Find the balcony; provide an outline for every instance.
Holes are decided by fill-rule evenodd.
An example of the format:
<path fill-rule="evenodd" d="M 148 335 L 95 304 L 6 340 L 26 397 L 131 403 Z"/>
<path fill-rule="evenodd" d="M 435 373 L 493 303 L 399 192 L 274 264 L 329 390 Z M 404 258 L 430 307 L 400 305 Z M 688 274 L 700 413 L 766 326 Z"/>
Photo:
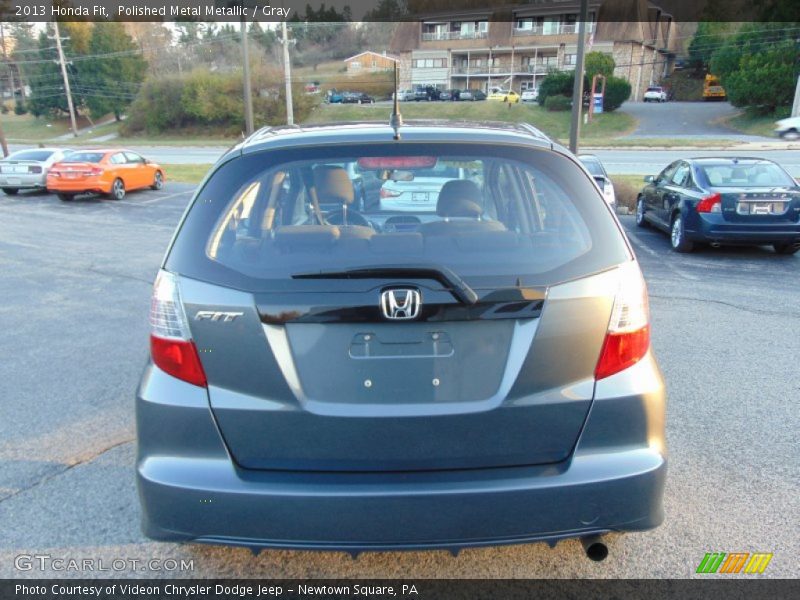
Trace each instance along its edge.
<path fill-rule="evenodd" d="M 510 75 L 512 71 L 512 66 L 508 64 L 503 65 L 489 66 L 480 66 L 472 65 L 468 67 L 462 65 L 452 67 L 451 72 L 452 75 L 468 75 L 472 76 L 489 75 Z M 532 74 L 536 75 L 545 74 L 551 69 L 561 70 L 554 56 L 552 61 L 546 60 L 538 63 L 525 65 L 517 64 L 513 66 L 513 74 Z M 570 68 L 568 65 L 563 68 Z"/>
<path fill-rule="evenodd" d="M 531 27 L 524 28 L 514 27 L 513 32 L 513 36 L 555 35 L 566 35 L 577 34 L 578 30 L 578 23 L 553 23 L 546 26 L 540 24 L 536 24 Z M 595 22 L 587 23 L 587 33 L 593 33 L 595 26 Z"/>
<path fill-rule="evenodd" d="M 473 31 L 469 32 L 453 31 L 448 31 L 446 32 L 422 32 L 422 41 L 431 41 L 460 40 L 483 39 L 488 38 L 488 31 Z"/>

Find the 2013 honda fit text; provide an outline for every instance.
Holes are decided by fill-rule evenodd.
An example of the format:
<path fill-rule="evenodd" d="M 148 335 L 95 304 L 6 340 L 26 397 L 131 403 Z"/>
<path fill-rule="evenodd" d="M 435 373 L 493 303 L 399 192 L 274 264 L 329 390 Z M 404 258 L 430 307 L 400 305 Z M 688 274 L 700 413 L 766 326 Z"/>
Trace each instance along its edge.
<path fill-rule="evenodd" d="M 591 559 L 605 558 L 604 533 L 650 529 L 661 523 L 666 464 L 663 380 L 651 351 L 647 293 L 640 269 L 619 225 L 588 174 L 575 157 L 529 126 L 421 122 L 393 128 L 376 123 L 263 129 L 226 153 L 199 188 L 176 233 L 155 283 L 151 309 L 151 356 L 137 392 L 138 457 L 137 474 L 145 534 L 158 540 L 229 544 L 250 547 L 360 551 L 466 547 L 581 538 Z M 381 208 L 381 191 L 400 182 L 417 210 L 388 211 Z M 431 171 L 453 176 L 434 188 L 429 183 Z"/>

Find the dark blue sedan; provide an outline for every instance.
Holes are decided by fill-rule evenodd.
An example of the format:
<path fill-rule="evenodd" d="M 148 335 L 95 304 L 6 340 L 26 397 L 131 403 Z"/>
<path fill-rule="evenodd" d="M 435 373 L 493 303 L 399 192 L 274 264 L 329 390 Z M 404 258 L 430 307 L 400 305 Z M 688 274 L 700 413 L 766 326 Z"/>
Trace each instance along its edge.
<path fill-rule="evenodd" d="M 646 185 L 637 198 L 636 223 L 641 227 L 654 226 L 669 233 L 672 248 L 678 252 L 690 252 L 696 243 L 707 243 L 713 246 L 726 245 L 772 245 L 778 254 L 793 254 L 800 250 L 800 186 L 782 167 L 771 161 L 758 158 L 698 158 L 676 160 L 655 177 L 645 176 Z"/>

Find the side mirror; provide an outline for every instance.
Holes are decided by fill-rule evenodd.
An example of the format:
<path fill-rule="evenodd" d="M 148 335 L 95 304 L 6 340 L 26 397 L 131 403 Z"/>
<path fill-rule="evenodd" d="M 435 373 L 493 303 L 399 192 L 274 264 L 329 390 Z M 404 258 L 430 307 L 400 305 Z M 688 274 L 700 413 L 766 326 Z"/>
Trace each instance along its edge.
<path fill-rule="evenodd" d="M 646 183 L 653 183 L 655 178 L 651 175 L 646 175 L 645 177 L 644 175 L 643 181 Z"/>

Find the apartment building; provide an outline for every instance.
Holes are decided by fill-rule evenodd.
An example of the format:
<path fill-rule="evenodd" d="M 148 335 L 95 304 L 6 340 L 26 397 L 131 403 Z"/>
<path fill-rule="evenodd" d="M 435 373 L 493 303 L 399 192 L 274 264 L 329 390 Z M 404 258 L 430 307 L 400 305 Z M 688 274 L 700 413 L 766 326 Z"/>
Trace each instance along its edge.
<path fill-rule="evenodd" d="M 578 40 L 579 0 L 543 0 L 539 2 L 494 9 L 454 12 L 426 16 L 418 21 L 399 25 L 391 46 L 400 59 L 401 86 L 432 85 L 439 88 L 480 89 L 487 91 L 493 87 L 511 88 L 519 92 L 535 88 L 550 70 L 570 70 L 575 68 Z M 647 0 L 590 0 L 587 27 L 587 51 L 601 51 L 613 55 L 617 64 L 616 75 L 628 79 L 634 88 L 634 99 L 640 98 L 647 86 L 658 82 L 669 72 L 674 55 L 670 39 L 673 34 L 672 18 Z M 623 14 L 636 16 L 634 21 L 620 21 L 621 14 L 613 11 L 622 9 L 632 11 Z"/>

